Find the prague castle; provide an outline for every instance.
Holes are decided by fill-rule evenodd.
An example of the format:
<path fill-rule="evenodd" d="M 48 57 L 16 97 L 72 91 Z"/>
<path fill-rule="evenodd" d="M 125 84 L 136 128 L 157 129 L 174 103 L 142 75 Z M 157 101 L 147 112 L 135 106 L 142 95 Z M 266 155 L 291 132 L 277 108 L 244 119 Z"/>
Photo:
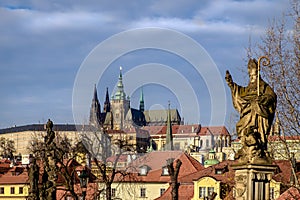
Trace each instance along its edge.
<path fill-rule="evenodd" d="M 122 79 L 122 69 L 120 66 L 120 70 L 119 79 L 117 85 L 117 89 L 116 93 L 112 97 L 110 101 L 109 97 L 108 88 L 107 88 L 105 100 L 103 107 L 103 112 L 101 112 L 101 106 L 98 98 L 96 85 L 94 89 L 94 94 L 91 107 L 90 114 L 90 124 L 96 127 L 102 127 L 106 130 L 122 130 L 127 129 L 133 127 L 140 127 L 152 125 L 166 125 L 167 119 L 167 110 L 145 110 L 144 97 L 143 91 L 141 91 L 140 102 L 139 109 L 132 108 L 130 104 L 130 100 L 129 96 L 126 96 Z M 183 122 L 179 113 L 177 109 L 171 109 L 171 121 L 173 125 L 182 125 Z"/>

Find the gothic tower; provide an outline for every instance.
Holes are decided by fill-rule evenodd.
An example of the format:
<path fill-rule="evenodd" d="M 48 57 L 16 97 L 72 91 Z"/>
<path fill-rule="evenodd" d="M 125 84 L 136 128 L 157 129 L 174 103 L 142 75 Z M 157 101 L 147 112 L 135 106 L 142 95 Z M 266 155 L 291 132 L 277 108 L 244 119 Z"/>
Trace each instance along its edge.
<path fill-rule="evenodd" d="M 95 126 L 95 127 L 99 127 L 100 125 L 101 108 L 97 95 L 96 83 L 95 85 L 94 89 L 94 93 L 91 106 L 90 111 L 90 115 L 89 124 Z"/>
<path fill-rule="evenodd" d="M 167 121 L 166 139 L 165 150 L 169 150 L 170 151 L 174 150 L 173 143 L 172 127 L 171 119 L 170 104 L 169 102 L 168 106 Z"/>
<path fill-rule="evenodd" d="M 143 87 L 141 90 L 140 101 L 139 110 L 142 112 L 144 112 L 144 100 Z"/>
<path fill-rule="evenodd" d="M 104 105 L 103 112 L 105 113 L 110 112 L 111 108 L 111 106 L 109 98 L 108 87 L 106 90 L 106 95 Z"/>
<path fill-rule="evenodd" d="M 120 67 L 120 71 L 119 78 L 117 85 L 117 90 L 111 101 L 111 110 L 113 117 L 113 129 L 118 130 L 120 130 L 124 128 L 125 116 L 126 118 L 127 113 L 130 108 L 130 102 L 129 97 L 126 97 L 126 95 L 124 91 L 124 86 L 122 80 L 122 67 Z"/>

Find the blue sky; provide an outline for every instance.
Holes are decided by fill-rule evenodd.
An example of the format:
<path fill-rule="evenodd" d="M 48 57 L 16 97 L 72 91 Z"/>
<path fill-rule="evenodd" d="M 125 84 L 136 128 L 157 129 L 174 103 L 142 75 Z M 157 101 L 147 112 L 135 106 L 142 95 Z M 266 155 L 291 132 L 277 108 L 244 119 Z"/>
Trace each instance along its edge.
<path fill-rule="evenodd" d="M 206 125 L 220 125 L 227 124 L 233 110 L 229 90 L 223 81 L 226 94 L 223 98 L 219 98 L 217 103 L 226 106 L 224 116 L 212 116 L 219 119 L 211 124 L 211 109 L 217 102 L 211 100 L 211 90 L 215 91 L 212 85 L 206 85 L 207 81 L 217 79 L 224 76 L 226 69 L 230 70 L 235 80 L 239 83 L 247 83 L 239 68 L 246 65 L 246 52 L 244 48 L 248 47 L 250 36 L 253 43 L 259 42 L 270 20 L 274 18 L 281 18 L 282 14 L 290 7 L 287 1 L 260 0 L 246 1 L 221 0 L 211 1 L 186 0 L 160 1 L 104 1 L 100 0 L 86 1 L 69 0 L 65 1 L 12 0 L 0 2 L 0 90 L 1 94 L 0 103 L 0 128 L 38 123 L 45 123 L 49 117 L 56 123 L 74 123 L 73 115 L 74 105 L 72 107 L 74 86 L 81 67 L 92 51 L 102 42 L 117 34 L 130 30 L 145 29 L 151 27 L 168 29 L 186 35 L 201 45 L 217 67 L 219 74 L 215 76 L 204 77 L 196 71 L 190 63 L 174 54 L 156 49 L 144 49 L 129 52 L 112 61 L 105 69 L 97 84 L 99 101 L 103 104 L 106 86 L 111 94 L 118 78 L 119 66 L 123 66 L 125 90 L 131 98 L 131 106 L 137 109 L 141 86 L 139 80 L 149 76 L 157 78 L 160 73 L 162 78 L 143 86 L 146 109 L 166 108 L 170 99 L 171 107 L 186 110 L 182 114 L 186 123 L 200 123 Z M 152 74 L 142 70 L 140 76 L 130 73 L 138 70 L 137 66 L 151 68 L 151 62 L 159 66 L 163 65 L 171 71 L 163 74 L 158 70 Z M 93 84 L 88 84 L 85 105 L 86 110 L 82 115 L 82 124 L 87 120 L 93 89 Z M 197 106 L 193 100 L 183 106 L 180 101 L 184 99 L 186 103 L 192 98 L 185 88 L 181 88 L 180 77 L 184 77 L 191 86 L 192 93 L 196 96 Z M 133 90 L 126 91 L 126 85 L 135 85 Z M 169 80 L 171 85 L 163 85 L 161 80 Z M 99 60 L 103 60 L 105 55 L 98 55 Z M 115 48 L 120 48 L 117 43 Z"/>

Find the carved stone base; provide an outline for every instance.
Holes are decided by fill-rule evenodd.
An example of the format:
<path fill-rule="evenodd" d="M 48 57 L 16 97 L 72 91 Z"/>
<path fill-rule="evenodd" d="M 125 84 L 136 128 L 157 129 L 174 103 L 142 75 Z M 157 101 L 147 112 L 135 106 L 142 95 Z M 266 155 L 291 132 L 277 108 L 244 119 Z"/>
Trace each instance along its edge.
<path fill-rule="evenodd" d="M 235 186 L 234 195 L 236 200 L 269 200 L 270 198 L 270 182 L 271 178 L 277 167 L 276 165 L 268 165 L 248 164 L 244 164 L 242 165 L 233 165 L 232 167 L 235 171 Z"/>

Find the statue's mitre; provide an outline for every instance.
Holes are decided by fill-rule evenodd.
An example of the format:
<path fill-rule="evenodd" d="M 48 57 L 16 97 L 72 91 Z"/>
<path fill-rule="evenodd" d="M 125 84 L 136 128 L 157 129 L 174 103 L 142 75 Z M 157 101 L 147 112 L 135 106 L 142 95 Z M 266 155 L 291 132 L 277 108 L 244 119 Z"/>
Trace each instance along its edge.
<path fill-rule="evenodd" d="M 249 59 L 248 64 L 248 70 L 253 69 L 257 69 L 258 63 L 256 59 L 254 57 L 253 59 Z"/>

